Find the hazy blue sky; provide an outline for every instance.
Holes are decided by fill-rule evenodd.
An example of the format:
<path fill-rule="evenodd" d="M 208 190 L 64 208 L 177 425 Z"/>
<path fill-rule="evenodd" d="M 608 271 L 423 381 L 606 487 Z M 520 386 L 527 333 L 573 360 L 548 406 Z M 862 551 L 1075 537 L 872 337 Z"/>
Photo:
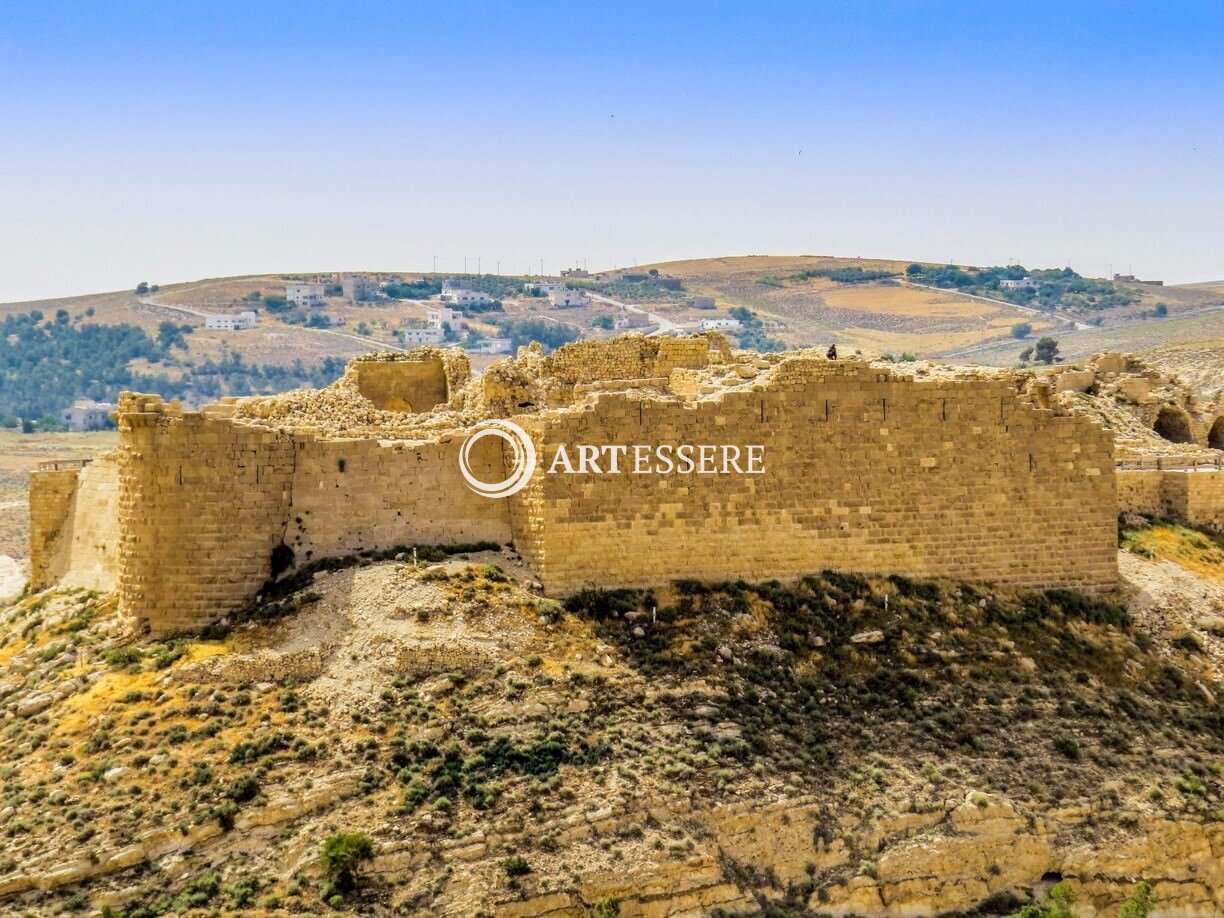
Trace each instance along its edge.
<path fill-rule="evenodd" d="M 1186 281 L 1224 278 L 1224 3 L 1054 3 L 364 3 L 6 2 L 0 15 L 0 301 L 241 273 L 344 269 L 398 270 L 472 267 L 520 273 L 543 262 L 549 272 L 583 260 L 593 267 L 719 254 L 839 254 L 987 263 L 1010 260 Z"/>

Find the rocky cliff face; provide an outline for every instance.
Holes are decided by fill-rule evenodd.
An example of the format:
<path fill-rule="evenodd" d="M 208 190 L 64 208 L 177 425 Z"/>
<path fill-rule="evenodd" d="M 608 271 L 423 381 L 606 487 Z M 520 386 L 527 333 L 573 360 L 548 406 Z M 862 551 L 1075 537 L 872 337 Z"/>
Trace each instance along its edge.
<path fill-rule="evenodd" d="M 789 584 L 678 584 L 661 591 L 582 592 L 565 606 L 539 596 L 519 559 L 503 551 L 455 558 L 425 547 L 397 558 L 351 558 L 302 572 L 240 618 L 199 639 L 136 643 L 108 597 L 81 591 L 29 597 L 4 611 L 0 642 L 0 832 L 0 910 L 43 915 L 86 906 L 131 915 L 217 912 L 490 915 L 861 915 L 1010 914 L 1060 884 L 1080 914 L 1115 915 L 1142 880 L 1151 885 L 1159 915 L 1212 915 L 1224 912 L 1224 793 L 1220 779 L 1224 724 L 1211 645 L 1191 642 L 1155 586 L 1126 605 L 1064 592 L 1024 594 L 958 584 L 823 573 Z M 373 857 L 359 862 L 352 885 L 337 885 L 319 855 L 325 839 L 352 832 L 369 834 Z M 1136 581 L 1172 562 L 1131 558 L 1124 567 Z"/>

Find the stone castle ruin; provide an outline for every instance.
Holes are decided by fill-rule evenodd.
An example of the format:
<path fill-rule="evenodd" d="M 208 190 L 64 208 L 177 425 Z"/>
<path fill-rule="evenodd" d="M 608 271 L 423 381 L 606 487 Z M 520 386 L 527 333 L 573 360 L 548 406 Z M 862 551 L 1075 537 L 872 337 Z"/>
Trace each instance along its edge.
<path fill-rule="evenodd" d="M 473 377 L 462 351 L 432 348 L 356 359 L 332 387 L 271 397 L 228 399 L 192 412 L 153 396 L 124 393 L 118 407 L 119 448 L 87 465 L 59 464 L 33 476 L 31 496 L 32 582 L 38 589 L 56 582 L 118 592 L 121 609 L 159 635 L 197 629 L 249 605 L 267 582 L 322 559 L 410 545 L 513 544 L 551 595 L 563 596 L 586 587 L 653 586 L 675 579 L 783 579 L 826 568 L 1103 592 L 1117 585 L 1116 524 L 1120 492 L 1166 509 L 1182 497 L 1168 469 L 1115 472 L 1115 429 L 1073 402 L 1090 389 L 1136 377 L 1126 368 L 1103 364 L 1078 377 L 826 359 L 812 351 L 765 355 L 732 352 L 720 335 L 685 338 L 626 336 L 604 342 L 580 341 L 546 355 L 533 346 Z M 763 449 L 760 474 L 553 472 L 558 451 L 579 445 L 651 449 L 688 443 Z M 458 453 L 475 426 L 490 419 L 511 419 L 529 433 L 540 461 L 525 488 L 503 501 L 477 494 L 461 476 Z M 472 470 L 484 481 L 508 477 L 511 450 L 488 436 L 471 447 Z M 1155 475 L 1151 482 L 1120 485 L 1130 474 Z M 1198 504 L 1224 508 L 1224 492 Z"/>

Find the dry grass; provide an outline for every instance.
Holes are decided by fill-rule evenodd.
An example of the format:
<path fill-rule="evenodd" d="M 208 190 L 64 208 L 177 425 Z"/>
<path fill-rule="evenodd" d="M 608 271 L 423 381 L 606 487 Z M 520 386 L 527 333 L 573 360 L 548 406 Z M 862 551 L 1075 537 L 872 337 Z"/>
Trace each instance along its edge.
<path fill-rule="evenodd" d="M 1224 584 L 1224 538 L 1213 536 L 1173 521 L 1157 522 L 1147 528 L 1125 530 L 1124 546 L 1133 553 L 1148 559 L 1172 561 L 1201 578 Z"/>

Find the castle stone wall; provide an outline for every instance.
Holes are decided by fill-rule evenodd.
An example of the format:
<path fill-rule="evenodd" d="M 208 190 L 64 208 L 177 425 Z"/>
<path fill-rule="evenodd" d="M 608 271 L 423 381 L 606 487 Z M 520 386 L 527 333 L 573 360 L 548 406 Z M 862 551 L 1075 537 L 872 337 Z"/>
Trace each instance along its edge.
<path fill-rule="evenodd" d="M 310 439 L 299 442 L 285 539 L 300 564 L 319 558 L 410 544 L 452 544 L 490 541 L 505 544 L 512 540 L 507 502 L 479 496 L 469 489 L 460 474 L 458 453 L 464 437 L 446 437 L 438 441 L 417 443 L 355 439 L 349 440 Z M 506 476 L 499 441 L 487 438 L 476 444 L 469 455 L 474 474 L 483 481 L 497 481 Z"/>
<path fill-rule="evenodd" d="M 383 410 L 424 412 L 448 401 L 449 391 L 446 370 L 440 357 L 432 356 L 412 361 L 355 361 L 352 366 L 358 391 L 378 408 Z"/>
<path fill-rule="evenodd" d="M 458 458 L 471 420 L 456 419 L 399 439 L 329 433 L 315 414 L 282 415 L 275 424 L 247 416 L 231 401 L 188 413 L 153 396 L 123 395 L 119 409 L 120 447 L 112 467 L 118 536 L 76 529 L 63 541 L 74 500 L 105 508 L 104 465 L 88 488 L 86 475 L 47 475 L 31 500 L 37 574 L 47 583 L 64 565 L 104 572 L 117 543 L 120 607 L 159 636 L 198 628 L 245 607 L 270 578 L 319 559 L 405 545 L 512 541 L 554 596 L 587 586 L 651 586 L 677 579 L 786 578 L 825 568 L 1100 591 L 1116 586 L 1116 516 L 1122 485 L 1116 485 L 1111 435 L 1090 419 L 1035 406 L 1013 377 L 984 375 L 913 377 L 854 361 L 827 361 L 809 355 L 744 361 L 732 367 L 710 339 L 626 339 L 562 349 L 549 357 L 530 352 L 505 376 L 505 395 L 542 394 L 534 409 L 514 417 L 536 440 L 540 463 L 528 487 L 508 501 L 478 496 L 463 481 Z M 548 474 L 561 446 L 680 446 L 737 446 L 745 466 L 750 445 L 763 449 L 762 474 L 634 474 L 629 458 L 620 474 Z M 357 361 L 348 372 L 372 394 L 413 405 L 442 397 L 453 407 L 467 396 L 454 385 L 462 362 L 417 352 L 385 361 L 396 370 L 383 375 L 374 361 Z M 506 456 L 498 441 L 487 437 L 472 450 L 473 472 L 487 483 L 507 477 Z M 1201 514 L 1220 499 L 1213 484 L 1186 482 L 1183 503 Z M 631 385 L 607 392 L 599 380 L 631 380 Z M 1175 487 L 1162 480 L 1159 500 L 1168 502 Z M 1150 481 L 1132 491 L 1152 501 Z M 56 553 L 72 545 L 66 563 Z"/>
<path fill-rule="evenodd" d="M 278 431 L 229 419 L 230 405 L 211 406 L 202 413 L 183 412 L 154 397 L 125 395 L 120 407 L 119 492 L 118 519 L 122 534 L 119 583 L 121 608 L 128 615 L 146 621 L 154 636 L 196 629 L 244 607 L 273 575 L 272 551 L 284 543 L 294 554 L 287 570 L 316 559 L 405 545 L 511 540 L 509 509 L 504 503 L 477 496 L 466 487 L 459 470 L 458 453 L 463 438 L 450 436 L 422 443 L 357 439 L 323 439 L 311 430 Z M 470 452 L 474 474 L 493 482 L 505 476 L 499 442 L 486 439 Z M 46 487 L 44 504 L 63 503 L 58 491 Z"/>
<path fill-rule="evenodd" d="M 121 611 L 147 623 L 154 636 L 195 629 L 227 615 L 247 603 L 271 574 L 271 553 L 284 537 L 294 465 L 294 441 L 287 433 L 229 421 L 220 405 L 215 412 L 187 413 L 162 403 L 159 398 L 124 393 L 119 404 L 119 520 L 121 532 L 119 590 Z"/>
<path fill-rule="evenodd" d="M 1224 473 L 1216 471 L 1186 471 L 1171 473 L 1170 482 L 1176 490 L 1180 500 L 1184 500 L 1185 519 L 1224 532 Z"/>
<path fill-rule="evenodd" d="M 57 563 L 57 547 L 76 492 L 79 468 L 46 469 L 31 473 L 29 498 L 30 518 L 30 587 L 35 590 L 44 589 L 57 581 L 64 573 Z"/>
<path fill-rule="evenodd" d="M 516 542 L 551 593 L 568 593 L 587 585 L 647 587 L 681 577 L 708 579 L 786 577 L 826 568 L 865 572 L 950 577 L 1028 587 L 1066 586 L 1094 592 L 1112 589 L 1117 581 L 1113 449 L 1109 433 L 1086 418 L 1056 415 L 1023 402 L 1007 379 L 913 381 L 861 364 L 795 358 L 773 369 L 764 384 L 693 403 L 609 393 L 582 411 L 553 411 L 517 418 L 537 438 L 543 468 L 548 468 L 561 444 L 761 444 L 766 449 L 764 475 L 538 475 L 515 499 Z"/>
<path fill-rule="evenodd" d="M 1224 472 L 1213 470 L 1144 470 L 1140 471 L 1118 471 L 1118 512 L 1134 512 L 1149 515 L 1170 517 L 1224 531 Z"/>
<path fill-rule="evenodd" d="M 66 587 L 78 587 L 105 592 L 115 589 L 117 579 L 119 535 L 117 508 L 118 500 L 118 464 L 116 454 L 106 454 L 79 468 L 53 469 L 31 473 L 30 489 L 31 527 L 31 582 L 34 589 L 42 589 L 57 582 Z"/>

